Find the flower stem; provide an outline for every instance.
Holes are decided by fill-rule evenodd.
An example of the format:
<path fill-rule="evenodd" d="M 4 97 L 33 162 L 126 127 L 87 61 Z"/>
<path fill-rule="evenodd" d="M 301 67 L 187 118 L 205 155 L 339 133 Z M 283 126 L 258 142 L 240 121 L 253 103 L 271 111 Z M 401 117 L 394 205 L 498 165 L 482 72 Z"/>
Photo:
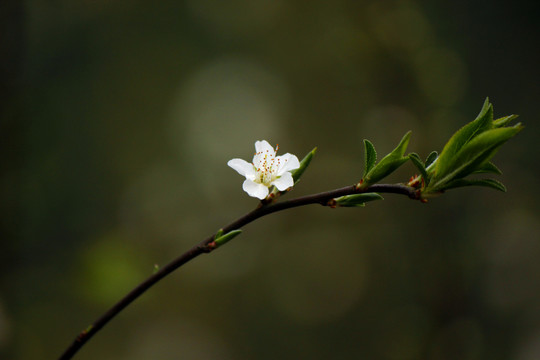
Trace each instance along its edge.
<path fill-rule="evenodd" d="M 207 245 L 214 241 L 215 233 L 213 235 L 200 242 L 160 269 L 133 289 L 91 325 L 81 332 L 59 358 L 61 360 L 71 359 L 86 342 L 91 338 L 112 319 L 131 303 L 163 278 L 189 261 L 204 253 L 209 253 L 215 248 Z M 368 192 L 391 193 L 405 195 L 412 199 L 419 199 L 419 195 L 415 188 L 400 184 L 376 184 L 359 190 L 356 185 L 349 186 L 325 192 L 305 196 L 276 203 L 261 203 L 262 205 L 224 227 L 223 231 L 224 235 L 231 231 L 239 229 L 257 219 L 272 213 L 285 210 L 291 208 L 313 204 L 327 205 L 329 201 L 337 197 L 348 195 Z"/>

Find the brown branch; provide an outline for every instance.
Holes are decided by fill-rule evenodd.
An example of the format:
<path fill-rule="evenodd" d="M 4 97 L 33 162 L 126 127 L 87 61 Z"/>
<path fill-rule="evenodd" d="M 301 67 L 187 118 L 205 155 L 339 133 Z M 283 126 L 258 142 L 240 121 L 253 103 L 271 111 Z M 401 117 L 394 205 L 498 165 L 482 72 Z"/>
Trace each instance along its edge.
<path fill-rule="evenodd" d="M 207 246 L 214 240 L 215 234 L 202 241 L 163 267 L 132 290 L 91 325 L 80 333 L 60 357 L 59 360 L 64 360 L 71 359 L 86 342 L 91 338 L 104 326 L 130 304 L 147 290 L 169 274 L 189 261 L 202 254 L 212 251 L 215 247 Z M 405 195 L 412 199 L 419 199 L 419 195 L 415 188 L 399 184 L 376 184 L 363 189 L 359 189 L 354 185 L 330 191 L 301 197 L 277 203 L 265 203 L 261 202 L 262 205 L 231 223 L 223 228 L 223 235 L 233 230 L 239 229 L 259 218 L 269 214 L 291 208 L 313 204 L 319 204 L 326 206 L 331 199 L 346 195 L 369 192 L 386 193 L 392 193 Z"/>

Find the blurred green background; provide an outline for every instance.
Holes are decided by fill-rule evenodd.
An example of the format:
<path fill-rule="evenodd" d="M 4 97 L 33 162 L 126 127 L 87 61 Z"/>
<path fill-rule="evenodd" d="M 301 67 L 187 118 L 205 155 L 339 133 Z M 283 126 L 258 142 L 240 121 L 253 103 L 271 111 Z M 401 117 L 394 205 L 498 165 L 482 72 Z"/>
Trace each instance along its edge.
<path fill-rule="evenodd" d="M 312 164 L 289 198 L 356 183 L 362 172 L 362 138 L 370 139 L 382 155 L 389 152 L 407 130 L 414 130 L 409 149 L 424 157 L 432 150 L 440 150 L 453 132 L 476 116 L 486 96 L 494 103 L 496 117 L 518 112 L 527 127 L 496 156 L 508 194 L 477 188 L 455 190 L 426 204 L 391 195 L 362 209 L 331 209 L 314 206 L 274 214 L 246 227 L 244 233 L 218 252 L 196 259 L 152 289 L 93 338 L 75 358 L 82 359 L 540 359 L 540 242 L 538 121 L 539 73 L 539 2 L 530 1 L 297 1 L 269 0 L 103 1 L 4 1 L 0 7 L 2 88 L 1 123 L 0 359 L 52 359 L 58 357 L 76 335 L 135 285 L 153 272 L 154 265 L 164 263 L 258 204 L 241 190 L 242 178 L 225 164 L 231 157 L 251 158 L 255 140 L 265 139 L 300 157 L 317 145 L 319 150 Z M 409 163 L 389 181 L 405 181 L 415 171 Z"/>

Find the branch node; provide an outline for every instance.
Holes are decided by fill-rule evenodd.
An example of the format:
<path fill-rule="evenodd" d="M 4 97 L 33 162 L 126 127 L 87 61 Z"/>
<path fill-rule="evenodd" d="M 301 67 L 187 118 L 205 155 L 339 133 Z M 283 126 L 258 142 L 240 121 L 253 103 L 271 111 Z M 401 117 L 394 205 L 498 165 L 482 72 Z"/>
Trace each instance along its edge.
<path fill-rule="evenodd" d="M 201 252 L 205 253 L 209 253 L 218 247 L 215 241 L 213 241 L 205 245 L 202 245 L 198 246 L 198 248 Z"/>

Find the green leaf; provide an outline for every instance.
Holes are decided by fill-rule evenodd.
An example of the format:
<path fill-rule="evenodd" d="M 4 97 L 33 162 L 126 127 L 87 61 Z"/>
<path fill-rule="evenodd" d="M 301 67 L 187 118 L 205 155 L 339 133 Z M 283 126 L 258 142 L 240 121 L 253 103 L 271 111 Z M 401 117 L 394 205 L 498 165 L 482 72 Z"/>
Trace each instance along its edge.
<path fill-rule="evenodd" d="M 469 186 L 480 186 L 487 187 L 501 191 L 506 193 L 506 187 L 500 182 L 496 180 L 492 179 L 478 179 L 480 180 L 472 179 L 459 179 L 448 183 L 442 190 L 446 190 L 454 188 Z"/>
<path fill-rule="evenodd" d="M 376 162 L 377 154 L 374 146 L 369 140 L 365 139 L 362 141 L 364 142 L 365 154 L 365 167 L 363 176 L 364 178 L 368 172 L 372 169 Z"/>
<path fill-rule="evenodd" d="M 364 188 L 368 186 L 377 182 L 387 176 L 398 168 L 410 158 L 403 156 L 405 152 L 408 145 L 410 139 L 411 131 L 408 131 L 403 137 L 397 146 L 392 152 L 387 155 L 364 176 L 360 186 L 360 188 Z"/>
<path fill-rule="evenodd" d="M 453 158 L 448 160 L 446 166 L 448 169 L 447 173 L 441 171 L 437 168 L 435 173 L 432 179 L 430 188 L 437 190 L 443 188 L 445 184 L 457 179 L 462 178 L 473 172 L 491 159 L 501 145 L 519 132 L 522 128 L 521 124 L 517 124 L 516 126 L 503 128 L 496 128 L 488 130 L 477 136 L 468 142 Z"/>
<path fill-rule="evenodd" d="M 222 236 L 223 234 L 223 230 L 221 227 L 216 234 L 215 233 L 214 240 Z"/>
<path fill-rule="evenodd" d="M 423 179 L 427 181 L 428 177 L 425 166 L 418 154 L 414 153 L 411 153 L 407 156 L 409 156 L 409 158 L 417 168 L 422 176 Z"/>
<path fill-rule="evenodd" d="M 486 162 L 486 163 L 477 168 L 473 173 L 494 173 L 500 175 L 502 174 L 502 172 L 497 166 L 490 162 Z"/>
<path fill-rule="evenodd" d="M 378 200 L 383 200 L 383 197 L 377 193 L 362 193 L 360 194 L 346 195 L 341 197 L 335 198 L 336 205 L 342 207 L 364 207 L 366 202 Z"/>
<path fill-rule="evenodd" d="M 216 248 L 221 246 L 223 245 L 237 236 L 243 231 L 241 230 L 232 230 L 226 234 L 218 237 L 219 231 L 216 235 L 214 242 L 216 244 Z"/>
<path fill-rule="evenodd" d="M 426 159 L 425 163 L 425 167 L 428 168 L 433 164 L 438 157 L 438 155 L 437 151 L 432 151 L 428 156 Z"/>
<path fill-rule="evenodd" d="M 493 120 L 493 108 L 487 98 L 482 110 L 476 119 L 463 127 L 455 133 L 445 146 L 439 158 L 429 165 L 426 170 L 431 177 L 430 182 L 422 191 L 422 197 L 425 198 L 436 195 L 447 189 L 463 186 L 475 185 L 480 186 L 486 186 L 504 191 L 504 187 L 500 182 L 491 179 L 477 180 L 464 179 L 470 174 L 477 173 L 492 173 L 501 174 L 501 172 L 490 160 L 504 143 L 521 131 L 524 127 L 519 123 L 510 127 L 505 126 L 518 116 L 512 115 Z"/>
<path fill-rule="evenodd" d="M 455 156 L 464 146 L 479 134 L 488 130 L 493 126 L 493 108 L 487 97 L 482 108 L 482 109 L 476 119 L 464 126 L 452 136 L 443 149 L 439 157 L 434 171 L 439 174 L 446 174 L 452 167 Z"/>
<path fill-rule="evenodd" d="M 300 162 L 300 166 L 299 168 L 292 171 L 291 170 L 291 174 L 293 178 L 295 184 L 297 183 L 302 175 L 309 165 L 312 159 L 316 152 L 317 148 L 316 146 L 315 148 L 308 153 Z"/>
<path fill-rule="evenodd" d="M 507 125 L 513 120 L 517 118 L 519 116 L 514 114 L 512 115 L 507 116 L 494 120 L 493 123 L 493 127 L 496 128 L 503 127 Z"/>

